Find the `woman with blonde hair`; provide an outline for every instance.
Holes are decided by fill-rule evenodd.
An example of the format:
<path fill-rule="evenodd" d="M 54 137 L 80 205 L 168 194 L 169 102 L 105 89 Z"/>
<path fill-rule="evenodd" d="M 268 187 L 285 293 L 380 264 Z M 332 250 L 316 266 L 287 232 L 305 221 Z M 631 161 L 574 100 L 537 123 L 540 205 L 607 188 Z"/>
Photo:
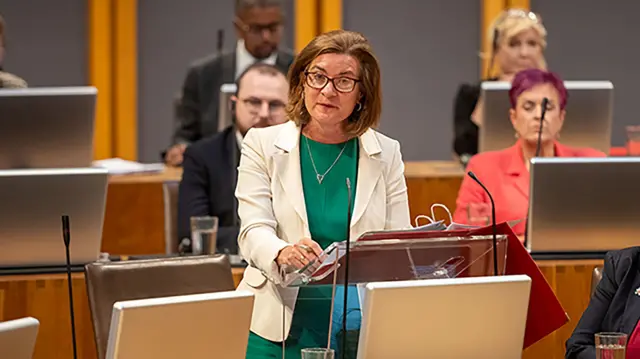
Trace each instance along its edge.
<path fill-rule="evenodd" d="M 5 50 L 5 22 L 0 14 L 0 89 L 5 88 L 23 88 L 27 87 L 27 82 L 17 76 L 10 73 L 4 71 L 2 67 Z"/>
<path fill-rule="evenodd" d="M 355 241 L 363 232 L 410 227 L 408 202 L 403 163 L 398 142 L 374 130 L 380 119 L 382 96 L 380 65 L 367 39 L 357 32 L 337 30 L 317 36 L 298 54 L 289 71 L 289 104 L 287 108 L 289 122 L 273 127 L 248 130 L 243 144 L 236 193 L 241 226 L 238 241 L 240 252 L 248 264 L 238 290 L 248 290 L 256 295 L 246 358 L 281 358 L 283 347 L 289 357 L 300 357 L 301 348 L 326 347 L 330 337 L 329 320 L 335 312 L 333 328 L 342 328 L 342 300 L 336 300 L 336 308 L 331 312 L 331 288 L 314 286 L 299 288 L 282 286 L 282 273 L 302 268 L 315 259 L 332 243 L 346 240 L 347 233 Z M 351 304 L 349 313 L 357 314 L 357 293 L 348 292 Z M 349 319 L 348 323 L 357 323 L 360 318 Z"/>
<path fill-rule="evenodd" d="M 532 68 L 546 70 L 546 63 L 543 52 L 547 45 L 546 40 L 547 33 L 539 15 L 520 9 L 508 9 L 501 13 L 494 21 L 487 34 L 487 39 L 492 45 L 491 51 L 488 55 L 489 59 L 486 81 L 506 81 L 511 82 L 515 74 L 523 70 Z M 459 87 L 454 104 L 454 151 L 465 165 L 469 158 L 478 152 L 478 130 L 482 123 L 482 99 L 479 100 L 480 92 L 480 83 L 474 84 L 464 84 Z"/>

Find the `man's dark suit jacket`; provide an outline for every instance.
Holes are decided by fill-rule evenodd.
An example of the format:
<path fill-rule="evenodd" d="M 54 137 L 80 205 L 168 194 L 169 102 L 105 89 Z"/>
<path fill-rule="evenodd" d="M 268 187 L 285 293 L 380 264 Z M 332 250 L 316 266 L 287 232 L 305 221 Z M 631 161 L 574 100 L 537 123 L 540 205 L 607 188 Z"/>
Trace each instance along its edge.
<path fill-rule="evenodd" d="M 212 137 L 196 142 L 187 148 L 184 154 L 183 173 L 179 188 L 178 209 L 178 231 L 179 239 L 191 237 L 190 220 L 191 216 L 217 216 L 219 220 L 219 227 L 217 237 L 217 251 L 223 253 L 227 251 L 233 254 L 238 253 L 237 238 L 239 229 L 236 224 L 240 221 L 235 221 L 237 214 L 237 201 L 234 194 L 239 160 L 239 147 L 234 127 L 230 126 Z"/>
<path fill-rule="evenodd" d="M 470 119 L 479 99 L 481 82 L 473 84 L 463 84 L 459 86 L 454 102 L 454 134 L 453 149 L 458 156 L 469 155 L 474 155 L 478 153 L 478 147 L 479 127 Z M 486 81 L 493 81 L 498 80 L 495 78 L 491 78 Z"/>
<path fill-rule="evenodd" d="M 219 91 L 222 85 L 235 82 L 236 62 L 236 51 L 230 53 L 216 54 L 200 60 L 191 66 L 184 82 L 180 101 L 176 112 L 177 116 L 177 124 L 173 138 L 173 143 L 185 143 L 189 144 L 203 138 L 208 137 L 218 132 Z M 275 66 L 286 74 L 295 56 L 289 51 L 278 51 Z"/>
<path fill-rule="evenodd" d="M 565 344 L 567 348 L 565 358 L 570 359 L 595 359 L 594 334 L 600 332 L 624 332 L 631 336 L 640 318 L 640 296 L 635 293 L 640 286 L 640 247 L 634 247 L 609 253 L 605 256 L 603 276 L 595 291 L 587 308 L 583 314 L 572 335 Z"/>

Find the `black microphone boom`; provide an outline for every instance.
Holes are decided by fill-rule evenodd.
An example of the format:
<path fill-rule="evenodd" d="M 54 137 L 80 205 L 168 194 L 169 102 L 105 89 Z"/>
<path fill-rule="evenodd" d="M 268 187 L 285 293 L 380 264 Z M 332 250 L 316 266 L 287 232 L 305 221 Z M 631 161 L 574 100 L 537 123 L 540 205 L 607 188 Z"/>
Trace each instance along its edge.
<path fill-rule="evenodd" d="M 344 281 L 343 285 L 344 289 L 343 312 L 342 314 L 343 318 L 342 325 L 342 338 L 341 355 L 342 359 L 346 359 L 347 343 L 347 316 L 348 312 L 347 308 L 348 304 L 348 295 L 347 297 L 348 290 L 349 274 L 350 252 L 350 230 L 352 206 L 352 191 L 350 178 L 346 177 L 346 184 L 348 195 L 348 204 L 346 238 L 345 269 L 344 267 Z"/>
<path fill-rule="evenodd" d="M 541 106 L 542 107 L 541 112 L 540 126 L 537 140 L 536 147 L 535 157 L 539 157 L 541 149 L 541 138 L 543 130 L 543 126 L 548 104 L 549 99 L 545 97 L 545 98 L 542 99 Z"/>
<path fill-rule="evenodd" d="M 543 126 L 546 113 L 549 100 L 544 96 L 541 103 L 541 107 L 540 126 L 537 140 L 536 147 L 535 157 L 539 157 L 541 149 L 542 144 L 541 142 L 541 138 L 543 130 Z M 525 219 L 524 242 L 525 248 L 528 243 L 528 231 L 529 211 L 528 207 L 527 214 Z"/>
<path fill-rule="evenodd" d="M 217 45 L 216 49 L 219 56 L 222 53 L 224 41 L 224 31 L 223 29 L 219 29 L 217 33 Z"/>
<path fill-rule="evenodd" d="M 66 254 L 66 267 L 68 283 L 69 300 L 70 310 L 71 327 L 72 333 L 73 357 L 75 359 L 77 359 L 77 348 L 76 339 L 75 322 L 75 318 L 73 300 L 73 294 L 71 272 L 70 249 L 70 221 L 68 215 L 62 215 L 62 231 Z"/>
<path fill-rule="evenodd" d="M 492 238 L 494 273 L 495 276 L 498 276 L 498 266 L 497 243 L 497 228 L 495 210 L 495 205 L 494 200 L 490 192 L 481 181 L 477 178 L 473 172 L 470 171 L 466 174 L 471 178 L 478 184 L 480 185 L 487 194 L 490 200 L 491 204 L 493 237 Z"/>

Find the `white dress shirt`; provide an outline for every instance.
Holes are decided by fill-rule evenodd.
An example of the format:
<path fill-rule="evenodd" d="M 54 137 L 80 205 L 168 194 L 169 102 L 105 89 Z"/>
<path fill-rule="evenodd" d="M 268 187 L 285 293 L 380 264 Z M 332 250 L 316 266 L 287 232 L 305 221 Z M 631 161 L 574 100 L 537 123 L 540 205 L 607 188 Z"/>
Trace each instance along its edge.
<path fill-rule="evenodd" d="M 253 64 L 257 62 L 263 62 L 271 65 L 275 65 L 277 57 L 277 52 L 272 53 L 270 56 L 262 60 L 258 60 L 249 53 L 245 46 L 244 40 L 241 39 L 237 41 L 236 54 L 236 65 L 235 78 L 237 79 L 244 70 Z"/>

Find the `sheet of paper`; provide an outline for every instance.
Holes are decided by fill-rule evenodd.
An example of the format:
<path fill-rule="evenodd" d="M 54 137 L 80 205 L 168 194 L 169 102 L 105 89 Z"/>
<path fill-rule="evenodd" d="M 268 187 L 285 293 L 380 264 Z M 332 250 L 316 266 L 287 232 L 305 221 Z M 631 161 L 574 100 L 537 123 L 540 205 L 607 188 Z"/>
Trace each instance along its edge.
<path fill-rule="evenodd" d="M 93 161 L 92 166 L 106 168 L 109 174 L 132 174 L 137 173 L 160 172 L 164 171 L 164 164 L 160 163 L 143 164 L 138 162 L 125 160 L 120 158 L 111 158 L 109 159 Z"/>

